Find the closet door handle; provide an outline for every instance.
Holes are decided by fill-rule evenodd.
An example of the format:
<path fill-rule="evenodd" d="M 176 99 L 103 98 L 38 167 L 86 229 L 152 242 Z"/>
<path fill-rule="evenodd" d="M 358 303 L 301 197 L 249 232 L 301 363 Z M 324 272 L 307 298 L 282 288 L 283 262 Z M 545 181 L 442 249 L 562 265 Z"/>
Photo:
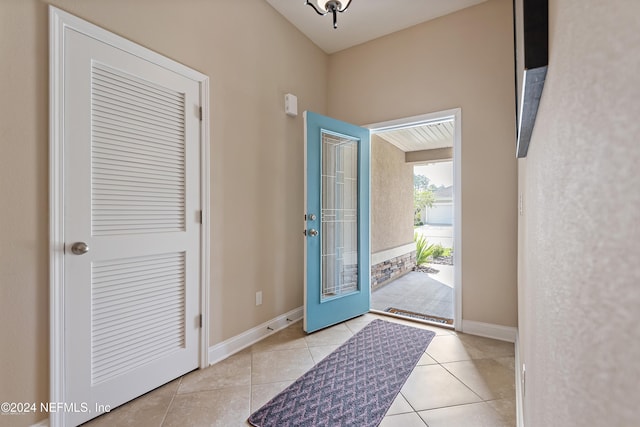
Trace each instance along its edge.
<path fill-rule="evenodd" d="M 89 246 L 84 242 L 77 242 L 72 245 L 71 250 L 73 254 L 80 255 L 86 254 L 89 250 Z"/>

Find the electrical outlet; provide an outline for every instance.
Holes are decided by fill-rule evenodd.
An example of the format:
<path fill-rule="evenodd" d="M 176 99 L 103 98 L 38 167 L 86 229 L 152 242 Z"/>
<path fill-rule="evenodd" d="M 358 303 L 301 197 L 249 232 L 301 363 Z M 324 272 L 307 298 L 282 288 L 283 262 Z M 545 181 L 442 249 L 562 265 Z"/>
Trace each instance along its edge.
<path fill-rule="evenodd" d="M 257 291 L 255 297 L 255 302 L 256 306 L 260 306 L 262 303 L 262 291 Z"/>

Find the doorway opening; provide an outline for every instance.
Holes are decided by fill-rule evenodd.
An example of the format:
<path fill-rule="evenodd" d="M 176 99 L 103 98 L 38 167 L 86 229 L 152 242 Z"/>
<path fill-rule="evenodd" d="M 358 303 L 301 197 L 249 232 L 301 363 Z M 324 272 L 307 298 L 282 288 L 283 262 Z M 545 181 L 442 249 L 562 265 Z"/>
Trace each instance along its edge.
<path fill-rule="evenodd" d="M 395 305 L 401 305 L 400 314 L 404 312 L 414 316 L 418 315 L 432 321 L 449 325 L 453 325 L 453 293 L 454 289 L 453 276 L 453 232 L 454 228 L 453 219 L 454 206 L 453 199 L 453 160 L 442 160 L 413 166 L 414 176 L 414 240 L 416 244 L 416 264 L 413 270 L 405 279 L 390 283 L 388 288 L 404 286 L 407 294 Z M 380 291 L 378 298 L 383 298 L 386 289 Z"/>
<path fill-rule="evenodd" d="M 371 132 L 371 311 L 454 328 L 461 325 L 461 186 L 460 154 L 461 140 L 460 108 L 446 111 L 369 125 Z"/>

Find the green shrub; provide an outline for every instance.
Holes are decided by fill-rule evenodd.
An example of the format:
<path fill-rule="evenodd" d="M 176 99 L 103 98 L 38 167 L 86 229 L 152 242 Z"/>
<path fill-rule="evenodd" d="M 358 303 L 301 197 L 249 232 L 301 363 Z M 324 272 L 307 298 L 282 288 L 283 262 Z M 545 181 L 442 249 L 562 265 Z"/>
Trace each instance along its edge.
<path fill-rule="evenodd" d="M 414 240 L 416 243 L 416 265 L 421 265 L 427 263 L 429 259 L 433 257 L 434 244 L 429 244 L 425 236 L 415 232 L 414 235 Z"/>
<path fill-rule="evenodd" d="M 433 250 L 432 254 L 433 258 L 443 257 L 447 257 L 451 256 L 452 252 L 452 249 L 443 247 L 441 244 L 436 244 Z"/>
<path fill-rule="evenodd" d="M 440 243 L 436 244 L 434 248 L 433 247 L 432 256 L 435 258 L 444 256 L 445 250 L 445 249 Z"/>

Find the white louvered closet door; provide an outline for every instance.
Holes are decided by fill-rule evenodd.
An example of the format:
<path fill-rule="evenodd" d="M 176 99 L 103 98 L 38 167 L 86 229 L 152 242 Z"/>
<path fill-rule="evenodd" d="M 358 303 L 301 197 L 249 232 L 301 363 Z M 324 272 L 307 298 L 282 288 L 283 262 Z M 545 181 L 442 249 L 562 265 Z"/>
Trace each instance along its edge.
<path fill-rule="evenodd" d="M 108 407 L 113 408 L 198 367 L 199 341 L 200 219 L 200 154 L 199 83 L 87 36 L 70 31 L 65 44 L 65 166 L 65 276 L 66 378 L 68 402 L 86 403 L 89 411 L 68 413 L 68 420 L 73 426 L 98 415 Z M 85 242 L 90 250 L 83 254 L 74 254 L 71 247 L 78 242 Z"/>

